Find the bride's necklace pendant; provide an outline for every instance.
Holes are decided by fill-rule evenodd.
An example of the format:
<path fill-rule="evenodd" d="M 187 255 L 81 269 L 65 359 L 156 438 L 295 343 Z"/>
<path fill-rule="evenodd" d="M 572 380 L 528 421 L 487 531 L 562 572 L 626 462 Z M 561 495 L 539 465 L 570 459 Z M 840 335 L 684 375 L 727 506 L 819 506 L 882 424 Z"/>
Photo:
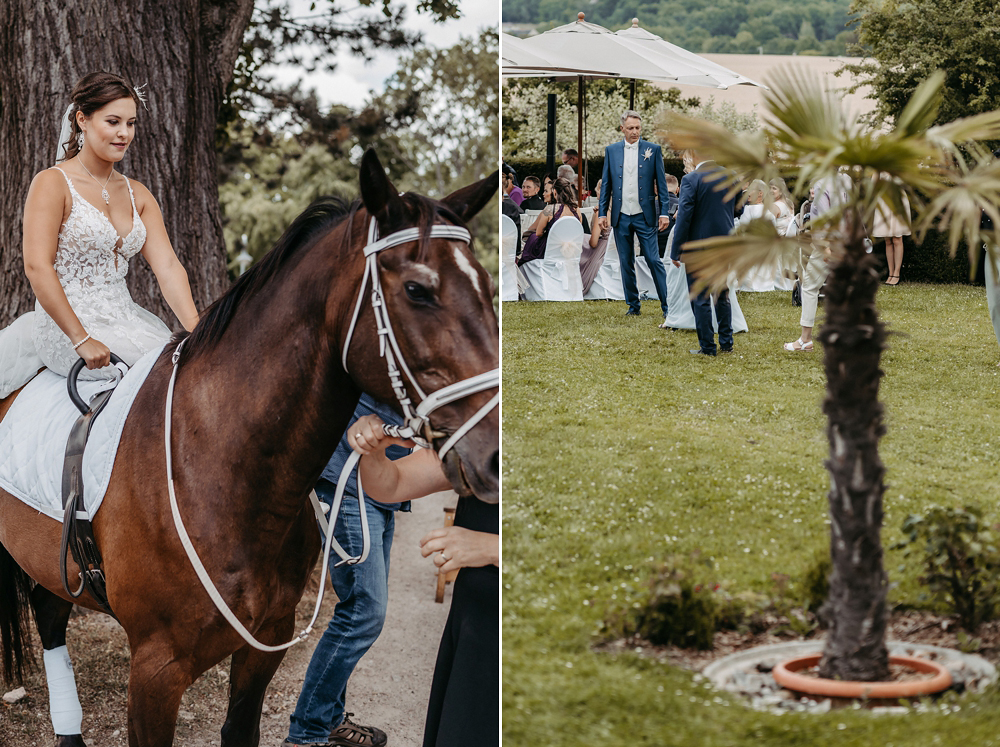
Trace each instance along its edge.
<path fill-rule="evenodd" d="M 84 163 L 80 159 L 80 164 L 87 174 L 100 186 L 102 187 L 101 197 L 109 207 L 110 201 L 110 196 L 107 187 L 115 172 L 113 168 L 103 186 L 100 182 L 89 170 Z"/>

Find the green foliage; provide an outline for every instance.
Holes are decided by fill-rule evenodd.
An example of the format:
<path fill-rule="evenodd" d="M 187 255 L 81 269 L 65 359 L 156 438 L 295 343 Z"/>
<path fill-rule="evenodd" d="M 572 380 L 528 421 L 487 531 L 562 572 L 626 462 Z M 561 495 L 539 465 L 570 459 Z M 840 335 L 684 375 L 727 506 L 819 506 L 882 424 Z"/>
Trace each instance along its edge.
<path fill-rule="evenodd" d="M 357 196 L 357 162 L 366 146 L 374 146 L 396 188 L 440 198 L 485 176 L 494 165 L 497 136 L 496 95 L 497 34 L 486 28 L 474 39 L 462 39 L 454 46 L 444 50 L 423 48 L 402 58 L 385 91 L 357 113 L 344 106 L 320 107 L 314 92 L 302 93 L 296 86 L 285 92 L 281 104 L 282 118 L 265 117 L 252 123 L 238 118 L 227 127 L 220 141 L 220 195 L 224 216 L 224 231 L 231 269 L 235 268 L 235 258 L 244 248 L 256 261 L 267 252 L 290 222 L 315 198 L 330 193 L 350 199 Z M 470 225 L 479 259 L 495 277 L 498 270 L 498 232 L 499 212 L 494 199 Z"/>
<path fill-rule="evenodd" d="M 934 121 L 940 123 L 1000 108 L 1000 79 L 996 74 L 996 60 L 1000 58 L 1000 35 L 995 31 L 1000 24 L 1000 4 L 980 0 L 953 0 L 943 3 L 932 0 L 854 0 L 850 10 L 858 14 L 858 45 L 852 46 L 851 53 L 869 58 L 858 64 L 845 66 L 864 84 L 871 85 L 877 106 L 873 118 L 874 122 L 895 121 L 920 83 L 937 70 L 944 71 L 945 77 L 940 108 Z"/>
<path fill-rule="evenodd" d="M 983 510 L 971 504 L 961 508 L 932 505 L 921 514 L 908 514 L 902 525 L 903 539 L 894 547 L 904 549 L 904 557 L 917 556 L 923 572 L 921 582 L 927 586 L 935 600 L 957 616 L 962 627 L 970 633 L 975 633 L 981 623 L 995 618 L 1000 607 L 1000 551 L 997 546 L 995 530 L 983 519 Z"/>
<path fill-rule="evenodd" d="M 567 148 L 578 148 L 577 82 L 553 82 L 539 78 L 515 78 L 504 80 L 503 145 L 505 158 L 527 158 L 544 159 L 546 154 L 547 94 L 556 93 L 556 154 Z M 717 104 L 713 96 L 704 101 L 696 97 L 683 98 L 679 89 L 660 87 L 644 81 L 637 81 L 634 109 L 642 113 L 644 125 L 643 136 L 655 142 L 662 140 L 662 134 L 656 132 L 654 123 L 667 111 L 677 111 L 718 123 L 738 132 L 754 132 L 758 127 L 756 115 L 738 113 L 731 101 Z M 584 138 L 584 153 L 591 157 L 601 155 L 606 145 L 621 139 L 620 118 L 629 105 L 629 82 L 601 79 L 586 82 Z"/>
<path fill-rule="evenodd" d="M 851 18 L 850 0 L 816 0 L 792 3 L 788 0 L 720 0 L 710 3 L 693 2 L 689 0 L 666 0 L 653 4 L 636 0 L 599 0 L 583 5 L 575 0 L 503 0 L 502 17 L 503 22 L 536 24 L 540 30 L 575 21 L 579 10 L 587 12 L 586 20 L 614 30 L 630 26 L 633 17 L 638 17 L 642 27 L 672 42 L 697 53 L 739 53 L 843 55 L 855 36 L 847 28 Z"/>
<path fill-rule="evenodd" d="M 651 582 L 648 597 L 636 616 L 634 633 L 656 645 L 675 645 L 688 648 L 711 649 L 716 625 L 716 602 L 710 589 L 698 584 L 683 570 L 666 565 L 656 574 Z"/>
<path fill-rule="evenodd" d="M 829 551 L 825 548 L 816 552 L 810 565 L 808 565 L 803 575 L 801 601 L 806 610 L 814 614 L 818 613 L 828 596 L 830 575 L 832 570 L 832 564 Z"/>

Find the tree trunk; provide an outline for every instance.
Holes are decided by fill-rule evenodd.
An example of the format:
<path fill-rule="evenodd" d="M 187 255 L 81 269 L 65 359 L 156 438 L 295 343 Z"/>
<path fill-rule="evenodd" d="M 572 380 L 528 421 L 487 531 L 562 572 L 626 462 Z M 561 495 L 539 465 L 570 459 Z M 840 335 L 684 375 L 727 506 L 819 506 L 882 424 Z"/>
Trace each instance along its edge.
<path fill-rule="evenodd" d="M 154 3 L 126 0 L 2 0 L 6 10 L 0 29 L 0 310 L 0 327 L 33 306 L 33 296 L 23 271 L 21 241 L 23 204 L 33 175 L 54 164 L 59 130 L 74 82 L 96 69 L 118 73 L 135 85 L 147 84 L 148 112 L 139 107 L 136 138 L 119 169 L 148 187 L 160 205 L 172 244 L 189 276 L 196 305 L 202 310 L 228 286 L 218 190 L 215 139 L 217 117 L 253 7 L 253 0 L 188 0 Z M 131 264 L 128 284 L 135 301 L 178 329 L 179 324 L 167 306 L 145 261 L 137 258 Z"/>
<path fill-rule="evenodd" d="M 824 345 L 828 387 L 824 410 L 828 418 L 829 458 L 826 463 L 832 484 L 828 496 L 831 524 L 831 548 L 832 570 L 829 595 L 822 613 L 830 626 L 820 666 L 820 676 L 845 680 L 868 681 L 886 680 L 889 674 L 887 649 L 885 644 L 888 577 L 884 570 L 880 532 L 883 518 L 884 468 L 878 454 L 878 441 L 885 432 L 878 392 L 882 374 L 879 365 L 886 338 L 884 325 L 879 321 L 875 299 L 880 280 L 874 257 L 863 250 L 860 228 L 843 260 L 832 270 L 825 289 L 826 321 L 818 337 Z"/>

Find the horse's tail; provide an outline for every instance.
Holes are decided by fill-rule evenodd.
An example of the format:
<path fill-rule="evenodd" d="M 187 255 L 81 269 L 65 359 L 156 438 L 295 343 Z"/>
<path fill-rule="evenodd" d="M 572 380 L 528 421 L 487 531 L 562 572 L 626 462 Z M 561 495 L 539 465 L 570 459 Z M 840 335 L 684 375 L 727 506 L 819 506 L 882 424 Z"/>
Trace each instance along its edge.
<path fill-rule="evenodd" d="M 11 684 L 21 684 L 26 668 L 35 664 L 31 643 L 29 626 L 30 622 L 30 604 L 29 597 L 32 586 L 32 581 L 7 550 L 0 543 L 0 653 L 2 653 L 2 679 Z"/>

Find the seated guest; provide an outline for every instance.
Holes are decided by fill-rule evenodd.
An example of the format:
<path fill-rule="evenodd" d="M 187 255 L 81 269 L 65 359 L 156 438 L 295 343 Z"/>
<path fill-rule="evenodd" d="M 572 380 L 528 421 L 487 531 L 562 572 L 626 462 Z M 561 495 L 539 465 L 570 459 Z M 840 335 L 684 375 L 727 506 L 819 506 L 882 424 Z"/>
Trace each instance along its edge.
<path fill-rule="evenodd" d="M 564 179 L 575 186 L 577 181 L 577 175 L 571 166 L 565 164 L 558 167 L 557 172 L 557 179 Z"/>
<path fill-rule="evenodd" d="M 515 204 L 520 205 L 524 198 L 522 190 L 517 185 L 513 175 L 511 172 L 503 172 L 503 183 L 504 193 L 508 195 Z"/>
<path fill-rule="evenodd" d="M 604 261 L 609 237 L 612 231 L 611 227 L 601 230 L 597 225 L 590 235 L 585 235 L 580 262 L 580 267 L 584 295 L 588 292 Z"/>
<path fill-rule="evenodd" d="M 569 148 L 563 151 L 561 156 L 563 164 L 570 166 L 576 172 L 579 168 L 579 155 L 577 149 Z"/>
<path fill-rule="evenodd" d="M 661 258 L 664 256 L 668 243 L 669 236 L 673 226 L 673 221 L 678 209 L 679 182 L 675 175 L 670 174 L 666 174 L 665 179 L 667 185 L 668 197 L 667 215 L 671 222 L 665 230 L 659 231 L 657 235 L 658 251 Z"/>
<path fill-rule="evenodd" d="M 527 176 L 523 181 L 522 188 L 524 199 L 520 206 L 524 210 L 542 210 L 545 206 L 545 202 L 541 194 L 542 189 L 540 180 L 536 177 L 532 176 Z"/>
<path fill-rule="evenodd" d="M 561 217 L 571 215 L 582 222 L 582 217 L 579 211 L 576 198 L 576 190 L 567 180 L 557 179 L 552 187 L 554 202 L 546 207 L 529 230 L 535 231 L 528 235 L 521 255 L 516 262 L 519 266 L 529 261 L 544 258 L 548 232 L 552 224 Z"/>
<path fill-rule="evenodd" d="M 522 208 L 515 203 L 509 196 L 505 195 L 502 200 L 502 214 L 508 216 L 514 223 L 516 227 L 517 239 L 516 246 L 519 250 L 521 243 L 521 216 L 524 212 Z"/>

